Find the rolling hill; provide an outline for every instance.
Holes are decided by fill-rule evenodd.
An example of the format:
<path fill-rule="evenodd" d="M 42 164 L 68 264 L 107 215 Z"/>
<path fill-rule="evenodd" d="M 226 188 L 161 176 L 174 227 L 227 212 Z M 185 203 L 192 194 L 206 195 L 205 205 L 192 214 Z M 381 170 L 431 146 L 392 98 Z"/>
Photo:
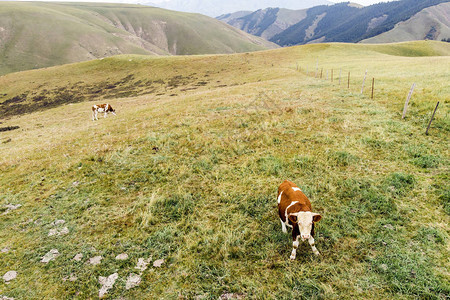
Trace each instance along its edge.
<path fill-rule="evenodd" d="M 317 299 L 444 299 L 450 294 L 448 255 L 450 214 L 449 175 L 450 158 L 448 150 L 450 126 L 448 115 L 450 43 L 421 41 L 396 44 L 318 44 L 227 55 L 174 56 L 122 55 L 98 60 L 8 74 L 0 77 L 0 102 L 7 112 L 16 104 L 24 110 L 0 118 L 0 298 L 7 299 L 97 299 L 103 292 L 108 299 Z M 316 258 L 307 242 L 300 243 L 296 261 L 289 261 L 292 244 L 291 236 L 282 232 L 277 213 L 276 187 L 285 179 L 293 180 L 310 199 L 314 210 L 324 217 L 316 226 L 316 246 L 322 255 Z M 92 122 L 91 105 L 108 101 L 118 114 Z M 369 87 L 361 92 L 361 85 L 366 69 L 370 79 L 375 78 L 375 94 L 372 100 Z M 404 102 L 413 81 L 416 85 L 406 118 L 401 118 Z M 425 129 L 437 101 L 441 101 L 428 135 Z M 316 78 L 312 69 L 323 68 L 324 78 Z M 324 75 L 334 69 L 334 81 Z M 32 103 L 49 103 L 55 106 L 36 106 Z M 352 80 L 347 88 L 347 72 Z"/>
<path fill-rule="evenodd" d="M 180 13 L 157 8 L 135 5 L 80 3 L 9 2 L 0 2 L 0 74 L 29 69 L 39 68 L 106 57 L 111 55 L 130 54 L 167 55 L 233 53 L 260 50 L 277 46 L 261 38 L 252 36 L 214 19 L 197 14 Z"/>
<path fill-rule="evenodd" d="M 227 16 L 223 21 L 247 32 L 264 37 L 282 46 L 322 42 L 359 42 L 379 35 L 392 29 L 397 26 L 399 30 L 394 30 L 397 34 L 388 34 L 390 42 L 421 39 L 444 39 L 449 38 L 448 33 L 449 21 L 446 14 L 448 1 L 438 0 L 421 1 L 417 0 L 402 0 L 398 1 L 377 4 L 365 7 L 359 6 L 352 3 L 342 3 L 329 6 L 317 6 L 307 10 L 291 11 L 288 17 L 276 13 L 276 9 L 262 10 L 233 18 Z M 277 23 L 291 25 L 284 29 L 277 27 Z M 294 15 L 298 22 L 294 24 L 289 24 L 293 19 Z M 442 3 L 442 7 L 430 8 Z M 278 33 L 274 35 L 274 27 Z M 419 12 L 421 17 L 415 17 Z M 428 7 L 428 11 L 421 12 Z M 398 39 L 393 38 L 395 35 Z"/>

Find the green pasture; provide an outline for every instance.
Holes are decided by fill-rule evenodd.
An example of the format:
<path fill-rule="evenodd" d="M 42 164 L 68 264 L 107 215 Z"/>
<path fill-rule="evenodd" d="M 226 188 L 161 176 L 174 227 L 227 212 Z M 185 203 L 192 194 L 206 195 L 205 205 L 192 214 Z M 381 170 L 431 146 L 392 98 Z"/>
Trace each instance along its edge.
<path fill-rule="evenodd" d="M 0 133 L 0 276 L 14 269 L 18 276 L 8 282 L 0 279 L 0 295 L 20 299 L 74 299 L 97 298 L 101 287 L 98 277 L 118 273 L 118 278 L 105 295 L 106 299 L 217 299 L 225 295 L 250 299 L 445 299 L 450 295 L 449 268 L 449 121 L 448 112 L 450 47 L 444 43 L 426 41 L 391 45 L 320 44 L 230 55 L 163 57 L 121 56 L 75 64 L 11 74 L 0 77 L 0 128 L 19 126 Z M 276 190 L 285 178 L 294 181 L 310 199 L 314 210 L 323 216 L 316 229 L 316 246 L 322 255 L 316 258 L 307 243 L 301 244 L 295 261 L 290 261 L 291 237 L 282 233 L 276 209 Z M 109 102 L 118 113 L 93 122 L 90 114 L 91 104 Z M 413 82 L 416 86 L 405 119 L 401 118 L 404 101 Z M 138 286 L 127 290 L 126 283 L 130 273 L 140 274 L 142 280 Z M 52 248 L 61 254 L 47 264 L 40 261 Z M 428 135 L 425 130 L 437 100 L 440 104 Z M 150 259 L 149 268 L 141 272 L 136 268 L 139 258 Z M 67 227 L 69 233 L 48 236 L 51 230 Z M 89 258 L 103 256 L 100 265 L 89 264 Z M 120 253 L 128 253 L 128 260 L 114 259 Z M 375 78 L 374 100 L 371 96 L 371 78 Z M 363 93 L 360 88 L 367 69 L 367 76 Z M 165 260 L 160 267 L 152 265 L 158 259 Z M 54 225 L 55 220 L 65 220 L 63 225 Z M 316 78 L 316 69 L 322 72 L 322 78 Z M 78 261 L 72 259 L 80 253 L 84 256 Z M 347 89 L 348 71 L 352 81 Z"/>

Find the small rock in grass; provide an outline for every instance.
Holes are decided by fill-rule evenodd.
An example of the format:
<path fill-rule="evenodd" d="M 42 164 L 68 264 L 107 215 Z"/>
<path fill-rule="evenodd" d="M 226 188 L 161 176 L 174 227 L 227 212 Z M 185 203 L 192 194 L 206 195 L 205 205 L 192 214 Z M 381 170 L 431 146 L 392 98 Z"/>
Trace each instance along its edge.
<path fill-rule="evenodd" d="M 2 253 L 8 253 L 10 249 L 9 247 L 6 247 L 2 249 L 0 251 Z"/>
<path fill-rule="evenodd" d="M 143 258 L 139 258 L 137 266 L 135 268 L 143 272 L 144 271 L 148 268 L 147 267 L 151 260 L 151 257 L 147 259 L 147 260 Z"/>
<path fill-rule="evenodd" d="M 135 287 L 139 285 L 141 281 L 141 277 L 137 274 L 133 273 L 130 273 L 128 279 L 127 277 L 126 288 L 127 290 Z"/>
<path fill-rule="evenodd" d="M 15 210 L 21 207 L 23 205 L 19 204 L 15 205 L 11 204 L 7 204 L 6 207 L 8 210 Z"/>
<path fill-rule="evenodd" d="M 16 278 L 17 276 L 17 272 L 15 271 L 8 271 L 8 272 L 4 274 L 3 279 L 6 283 L 7 283 L 12 280 Z"/>
<path fill-rule="evenodd" d="M 230 293 L 225 293 L 221 295 L 219 299 L 221 300 L 234 299 L 244 299 L 245 297 L 245 295 L 244 294 Z"/>
<path fill-rule="evenodd" d="M 58 230 L 56 229 L 50 229 L 49 234 L 48 232 L 48 236 L 53 236 L 58 234 Z"/>
<path fill-rule="evenodd" d="M 127 260 L 129 256 L 127 255 L 129 254 L 123 253 L 120 254 L 115 257 L 116 260 Z"/>
<path fill-rule="evenodd" d="M 69 277 L 69 281 L 73 282 L 77 280 L 78 278 L 73 274 L 72 273 Z"/>
<path fill-rule="evenodd" d="M 25 226 L 31 223 L 32 221 L 33 223 L 33 219 L 29 219 L 25 221 L 20 223 L 20 225 Z"/>
<path fill-rule="evenodd" d="M 394 229 L 394 228 L 391 224 L 387 224 L 382 227 L 392 230 Z"/>
<path fill-rule="evenodd" d="M 79 253 L 75 255 L 73 259 L 73 260 L 77 261 L 81 261 L 82 257 L 83 259 L 83 254 L 81 253 Z"/>
<path fill-rule="evenodd" d="M 14 300 L 14 298 L 1 295 L 0 296 L 0 300 Z"/>
<path fill-rule="evenodd" d="M 69 231 L 68 227 L 65 227 L 59 231 L 60 236 L 61 235 L 65 235 L 69 233 Z"/>
<path fill-rule="evenodd" d="M 5 207 L 8 209 L 4 212 L 3 211 L 3 215 L 5 215 L 10 212 L 10 211 L 15 210 L 21 207 L 23 205 L 19 204 L 15 205 L 11 204 L 7 204 Z"/>
<path fill-rule="evenodd" d="M 99 298 L 102 298 L 108 291 L 108 290 L 112 288 L 115 282 L 118 277 L 118 273 L 114 273 L 107 277 L 100 276 L 99 278 L 99 282 L 102 286 L 100 290 L 99 291 Z"/>
<path fill-rule="evenodd" d="M 69 231 L 68 227 L 64 227 L 64 228 L 60 230 L 56 229 L 50 229 L 48 236 L 52 236 L 56 235 L 60 236 L 61 235 L 65 235 L 69 233 Z"/>
<path fill-rule="evenodd" d="M 61 220 L 57 220 L 51 223 L 52 226 L 62 225 L 65 224 L 65 220 L 59 219 Z"/>
<path fill-rule="evenodd" d="M 65 277 L 64 276 L 63 281 L 67 281 L 68 280 L 72 282 L 76 281 L 78 279 L 72 272 L 69 277 Z"/>
<path fill-rule="evenodd" d="M 164 263 L 164 259 L 160 259 L 155 261 L 154 260 L 153 267 L 162 267 L 160 266 Z"/>
<path fill-rule="evenodd" d="M 51 249 L 50 251 L 43 256 L 41 262 L 43 263 L 47 263 L 54 259 L 60 255 L 57 249 Z"/>
<path fill-rule="evenodd" d="M 101 263 L 102 257 L 103 256 L 96 256 L 94 257 L 93 257 L 89 259 L 89 263 L 93 265 L 97 265 Z"/>

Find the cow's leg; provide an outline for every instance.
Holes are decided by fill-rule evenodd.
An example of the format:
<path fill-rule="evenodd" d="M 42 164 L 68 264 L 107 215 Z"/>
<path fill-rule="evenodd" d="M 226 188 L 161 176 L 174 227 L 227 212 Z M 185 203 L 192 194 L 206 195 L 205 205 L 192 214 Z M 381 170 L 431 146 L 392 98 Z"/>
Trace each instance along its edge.
<path fill-rule="evenodd" d="M 296 252 L 299 245 L 298 236 L 297 237 L 293 242 L 293 249 L 291 253 L 290 259 L 293 260 L 295 260 L 296 256 Z"/>
<path fill-rule="evenodd" d="M 311 236 L 308 241 L 311 247 L 314 254 L 316 255 L 320 255 L 320 254 L 316 247 L 315 246 L 315 241 L 313 237 Z"/>
<path fill-rule="evenodd" d="M 92 120 L 95 121 L 95 113 L 96 112 L 92 111 Z"/>
<path fill-rule="evenodd" d="M 95 120 L 98 120 L 98 111 L 96 110 L 95 109 L 94 114 Z"/>
<path fill-rule="evenodd" d="M 108 117 L 107 116 L 107 112 L 105 110 L 104 114 L 104 118 Z"/>
<path fill-rule="evenodd" d="M 286 224 L 280 219 L 282 227 L 282 229 L 283 233 L 287 233 L 287 231 Z"/>
<path fill-rule="evenodd" d="M 290 258 L 291 260 L 295 260 L 296 256 L 296 252 L 299 245 L 299 243 L 298 238 L 300 234 L 299 229 L 297 224 L 293 224 L 293 229 L 292 233 L 293 239 L 293 249 Z"/>

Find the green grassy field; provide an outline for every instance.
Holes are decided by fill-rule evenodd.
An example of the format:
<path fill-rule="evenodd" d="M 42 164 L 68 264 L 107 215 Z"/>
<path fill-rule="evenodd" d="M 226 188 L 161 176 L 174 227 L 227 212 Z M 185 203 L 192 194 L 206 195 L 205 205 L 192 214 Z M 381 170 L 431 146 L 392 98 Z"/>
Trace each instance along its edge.
<path fill-rule="evenodd" d="M 229 55 L 174 57 L 123 56 L 52 68 L 11 74 L 0 77 L 1 128 L 20 127 L 0 133 L 0 276 L 15 270 L 18 276 L 8 282 L 0 279 L 0 295 L 22 299 L 97 298 L 102 285 L 98 279 L 117 272 L 119 278 L 105 296 L 109 299 L 215 299 L 225 294 L 255 299 L 443 299 L 450 295 L 449 268 L 449 120 L 448 116 L 450 48 L 448 44 L 430 41 L 389 45 L 318 44 L 259 52 Z M 324 216 L 316 229 L 316 246 L 322 255 L 316 258 L 307 243 L 300 245 L 296 261 L 290 261 L 291 237 L 282 233 L 276 210 L 276 190 L 284 178 L 294 181 L 310 199 L 314 210 Z M 109 101 L 118 114 L 92 122 L 90 105 Z M 405 121 L 401 119 L 403 104 L 413 82 L 416 86 Z M 142 280 L 138 287 L 126 289 L 129 273 L 140 274 Z M 437 100 L 441 102 L 428 136 L 424 131 Z M 47 264 L 39 261 L 53 248 L 61 254 Z M 141 272 L 136 267 L 140 258 L 149 259 L 149 268 Z M 370 100 L 371 78 L 375 78 L 375 98 Z M 323 79 L 314 78 L 316 65 L 323 70 Z M 99 265 L 89 264 L 89 258 L 103 257 Z M 115 260 L 120 253 L 128 253 L 128 260 Z M 362 80 L 367 69 L 366 87 L 361 95 Z M 350 89 L 346 87 L 348 71 L 351 75 Z M 165 260 L 160 267 L 152 265 L 158 259 Z M 64 224 L 54 225 L 55 220 L 65 220 Z M 339 69 L 343 77 L 339 86 Z M 80 261 L 72 259 L 81 253 Z"/>

